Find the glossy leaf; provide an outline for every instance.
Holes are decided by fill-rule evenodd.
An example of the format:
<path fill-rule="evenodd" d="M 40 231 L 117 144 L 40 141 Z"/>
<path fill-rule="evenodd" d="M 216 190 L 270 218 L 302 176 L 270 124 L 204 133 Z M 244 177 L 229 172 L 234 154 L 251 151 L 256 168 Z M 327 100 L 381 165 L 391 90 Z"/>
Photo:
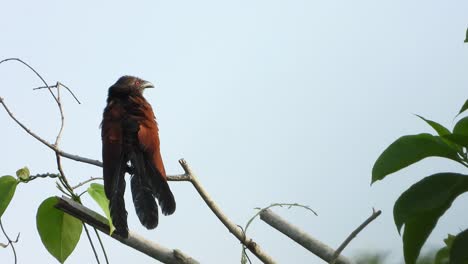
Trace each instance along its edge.
<path fill-rule="evenodd" d="M 468 109 L 468 100 L 466 100 L 464 104 L 460 110 L 459 111 L 457 115 L 457 116 L 464 112 L 464 111 Z"/>
<path fill-rule="evenodd" d="M 113 225 L 109 209 L 109 201 L 106 196 L 105 194 L 104 187 L 102 184 L 92 183 L 88 189 L 87 191 L 90 196 L 94 199 L 101 208 L 105 214 L 108 220 L 110 228 L 110 234 L 114 233 L 115 228 Z"/>
<path fill-rule="evenodd" d="M 468 136 L 468 117 L 465 117 L 461 119 L 455 124 L 453 131 L 454 134 L 458 134 Z"/>
<path fill-rule="evenodd" d="M 468 229 L 458 234 L 453 241 L 453 243 L 450 252 L 450 264 L 464 264 L 468 263 Z"/>
<path fill-rule="evenodd" d="M 434 264 L 449 264 L 449 250 L 447 247 L 443 247 L 436 253 L 435 257 Z"/>
<path fill-rule="evenodd" d="M 451 133 L 448 129 L 436 122 L 431 120 L 426 119 L 423 117 L 419 115 L 415 115 L 425 121 L 428 124 L 437 132 L 439 136 L 443 136 Z"/>
<path fill-rule="evenodd" d="M 462 150 L 460 146 L 444 137 L 452 134 L 451 133 L 450 130 L 449 130 L 440 124 L 434 121 L 430 120 L 427 119 L 419 115 L 415 115 L 420 118 L 433 128 L 445 143 L 446 143 L 452 147 L 457 151 L 461 151 Z"/>
<path fill-rule="evenodd" d="M 401 137 L 391 144 L 379 157 L 375 163 L 372 170 L 372 183 L 383 178 L 388 175 L 428 157 L 443 157 L 458 161 L 457 151 L 446 143 L 440 138 L 440 137 L 423 133 L 425 134 L 409 135 Z"/>
<path fill-rule="evenodd" d="M 412 186 L 399 197 L 394 206 L 394 220 L 399 233 L 404 224 L 403 243 L 404 255 L 406 264 L 414 264 L 420 252 L 421 248 L 437 223 L 439 219 L 451 205 L 455 198 L 468 190 L 468 176 L 455 173 L 440 173 L 425 178 Z"/>
<path fill-rule="evenodd" d="M 468 137 L 467 135 L 453 134 L 448 134 L 450 135 L 446 135 L 442 137 L 447 140 L 456 145 L 464 147 L 468 147 Z"/>
<path fill-rule="evenodd" d="M 4 176 L 0 177 L 0 219 L 7 208 L 12 199 L 16 189 L 18 181 L 12 176 Z"/>
<path fill-rule="evenodd" d="M 28 168 L 29 167 L 24 167 L 16 171 L 16 174 L 19 179 L 23 180 L 27 180 L 30 176 L 30 172 Z"/>
<path fill-rule="evenodd" d="M 75 248 L 80 238 L 83 226 L 81 221 L 55 208 L 58 201 L 57 197 L 50 197 L 42 202 L 37 211 L 36 220 L 37 228 L 42 241 L 49 253 L 57 259 L 60 263 L 64 263 L 65 261 Z"/>
<path fill-rule="evenodd" d="M 448 236 L 444 241 L 446 245 L 446 246 L 442 248 L 436 253 L 435 257 L 434 264 L 449 264 L 449 254 L 451 247 L 452 244 L 455 237 L 455 236 L 452 235 L 450 233 Z"/>

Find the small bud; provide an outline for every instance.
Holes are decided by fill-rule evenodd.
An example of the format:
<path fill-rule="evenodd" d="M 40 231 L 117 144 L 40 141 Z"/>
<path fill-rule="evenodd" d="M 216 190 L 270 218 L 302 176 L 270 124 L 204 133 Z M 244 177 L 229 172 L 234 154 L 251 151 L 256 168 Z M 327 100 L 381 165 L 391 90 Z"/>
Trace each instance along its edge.
<path fill-rule="evenodd" d="M 24 167 L 16 171 L 16 174 L 18 178 L 22 180 L 26 180 L 29 179 L 30 175 L 30 172 L 27 166 Z"/>

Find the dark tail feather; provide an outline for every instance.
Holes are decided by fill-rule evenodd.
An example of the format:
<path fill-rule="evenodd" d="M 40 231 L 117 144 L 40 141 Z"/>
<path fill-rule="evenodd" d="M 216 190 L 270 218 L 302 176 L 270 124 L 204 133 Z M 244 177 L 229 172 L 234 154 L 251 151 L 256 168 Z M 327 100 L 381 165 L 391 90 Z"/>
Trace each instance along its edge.
<path fill-rule="evenodd" d="M 114 227 L 116 228 L 116 233 L 120 235 L 125 238 L 129 237 L 128 236 L 127 213 L 125 208 L 124 195 L 126 185 L 124 176 L 126 172 L 121 168 L 116 172 L 116 176 L 117 176 L 114 180 L 113 185 L 114 185 L 110 195 L 109 201 L 109 205 L 110 213 Z"/>
<path fill-rule="evenodd" d="M 149 229 L 153 229 L 157 227 L 158 223 L 158 207 L 156 202 L 150 185 L 147 179 L 147 175 L 148 171 L 145 167 L 145 163 L 143 153 L 139 151 L 134 151 L 131 155 L 131 161 L 134 168 L 134 175 L 132 176 L 131 183 L 132 195 L 135 208 L 137 214 L 142 225 Z"/>
<path fill-rule="evenodd" d="M 140 175 L 134 175 L 131 180 L 131 187 L 133 200 L 136 212 L 142 225 L 149 229 L 153 229 L 157 227 L 158 223 L 158 207 L 156 203 L 155 199 L 150 188 L 149 189 L 146 183 L 142 180 Z"/>
<path fill-rule="evenodd" d="M 154 167 L 150 161 L 146 159 L 145 164 L 146 162 L 147 171 L 153 172 L 150 177 L 153 193 L 153 194 L 158 200 L 161 210 L 164 215 L 170 215 L 175 212 L 176 208 L 176 202 L 167 182 Z"/>

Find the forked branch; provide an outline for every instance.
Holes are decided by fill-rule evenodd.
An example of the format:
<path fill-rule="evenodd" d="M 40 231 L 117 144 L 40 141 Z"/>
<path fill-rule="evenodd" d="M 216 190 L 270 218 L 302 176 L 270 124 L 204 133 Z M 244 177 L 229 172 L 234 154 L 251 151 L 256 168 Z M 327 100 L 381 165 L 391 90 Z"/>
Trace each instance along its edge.
<path fill-rule="evenodd" d="M 335 252 L 331 261 L 330 260 L 330 264 L 334 264 L 338 257 L 344 249 L 351 241 L 351 240 L 355 238 L 358 233 L 362 231 L 365 227 L 378 217 L 381 213 L 381 210 L 379 210 L 375 211 L 373 208 L 373 212 L 371 216 L 367 218 L 364 222 L 353 231 L 344 241 Z"/>
<path fill-rule="evenodd" d="M 250 238 L 246 236 L 242 229 L 228 218 L 210 196 L 201 184 L 196 175 L 193 171 L 189 165 L 183 158 L 178 161 L 186 173 L 181 176 L 187 177 L 202 198 L 211 210 L 233 235 L 243 244 L 256 256 L 264 263 L 276 263 L 270 256 L 265 253 L 257 243 Z"/>

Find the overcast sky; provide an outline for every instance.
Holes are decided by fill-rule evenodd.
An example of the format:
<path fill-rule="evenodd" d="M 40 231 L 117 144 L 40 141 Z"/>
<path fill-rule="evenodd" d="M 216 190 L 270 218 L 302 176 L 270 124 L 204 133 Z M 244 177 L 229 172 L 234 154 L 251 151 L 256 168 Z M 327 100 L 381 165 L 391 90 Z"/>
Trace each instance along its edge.
<path fill-rule="evenodd" d="M 448 1 L 276 1 L 55 1 L 3 1 L 0 5 L 0 58 L 17 57 L 27 61 L 52 84 L 59 80 L 71 88 L 83 103 L 78 106 L 69 95 L 65 95 L 66 125 L 61 147 L 66 152 L 101 160 L 100 124 L 108 88 L 123 74 L 137 75 L 156 84 L 157 88 L 144 94 L 153 107 L 159 123 L 162 152 L 168 174 L 182 173 L 177 160 L 183 157 L 189 162 L 212 197 L 234 222 L 243 226 L 255 212 L 254 207 L 264 207 L 275 202 L 296 202 L 309 206 L 318 212 L 319 217 L 300 209 L 273 209 L 280 215 L 334 248 L 376 208 L 384 213 L 357 237 L 342 254 L 351 257 L 362 252 L 389 252 L 393 263 L 401 262 L 402 244 L 393 222 L 392 207 L 399 194 L 423 177 L 441 171 L 467 172 L 459 164 L 439 159 L 427 159 L 370 187 L 371 169 L 378 155 L 400 135 L 432 131 L 413 112 L 452 127 L 454 116 L 467 97 L 468 81 L 468 45 L 463 43 L 468 22 L 468 2 L 460 0 Z M 130 228 L 146 237 L 170 248 L 178 248 L 204 263 L 239 263 L 241 248 L 239 243 L 214 216 L 189 183 L 171 182 L 171 187 L 178 203 L 175 215 L 161 218 L 157 230 L 146 231 L 136 218 L 128 189 L 126 195 Z M 31 91 L 42 83 L 20 63 L 11 62 L 0 65 L 0 95 L 22 121 L 44 138 L 53 141 L 59 126 L 59 113 L 46 90 Z M 53 180 L 43 180 L 20 186 L 2 221 L 11 236 L 22 232 L 17 247 L 20 263 L 56 263 L 41 244 L 35 223 L 36 208 L 47 196 L 60 195 Z M 0 114 L 1 134 L 0 175 L 13 174 L 19 168 L 27 165 L 33 173 L 56 172 L 54 154 L 21 130 L 2 110 Z M 278 263 L 320 263 L 319 259 L 257 219 L 250 228 L 249 233 Z M 467 229 L 468 213 L 461 206 L 468 201 L 465 195 L 456 200 L 449 212 L 440 221 L 424 249 L 441 247 L 443 237 Z M 103 237 L 111 263 L 154 263 L 150 258 L 111 239 Z M 101 168 L 66 160 L 63 167 L 73 185 L 101 173 Z M 84 234 L 67 263 L 94 263 L 94 257 Z M 13 263 L 10 249 L 0 249 L 0 263 Z M 83 203 L 96 210 L 100 210 L 88 196 Z"/>

